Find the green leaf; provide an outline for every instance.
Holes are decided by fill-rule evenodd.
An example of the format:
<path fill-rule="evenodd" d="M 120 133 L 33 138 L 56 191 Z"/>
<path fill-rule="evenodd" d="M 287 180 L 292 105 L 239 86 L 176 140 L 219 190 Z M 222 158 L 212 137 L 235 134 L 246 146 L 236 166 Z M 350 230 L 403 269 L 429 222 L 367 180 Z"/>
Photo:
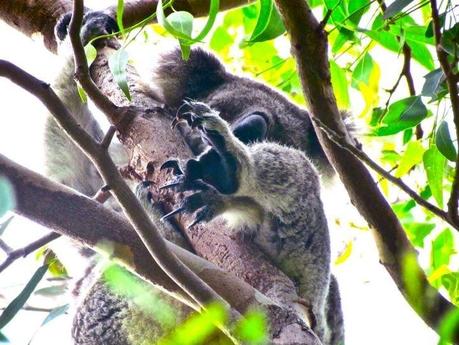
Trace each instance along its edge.
<path fill-rule="evenodd" d="M 38 268 L 34 274 L 24 288 L 17 297 L 12 300 L 0 316 L 0 329 L 3 329 L 14 317 L 17 313 L 24 305 L 32 293 L 47 271 L 48 268 L 47 265 L 43 265 Z"/>
<path fill-rule="evenodd" d="M 427 236 L 431 233 L 433 229 L 435 229 L 436 225 L 432 223 L 424 223 L 410 222 L 403 225 L 411 242 L 417 247 L 424 248 L 424 241 Z"/>
<path fill-rule="evenodd" d="M 374 62 L 370 54 L 367 52 L 359 62 L 355 68 L 352 75 L 352 81 L 351 86 L 359 90 L 359 84 L 362 83 L 368 85 L 370 81 L 371 72 L 374 66 Z"/>
<path fill-rule="evenodd" d="M 201 32 L 197 35 L 195 39 L 196 41 L 200 41 L 204 39 L 210 31 L 214 24 L 218 13 L 219 13 L 220 4 L 220 0 L 211 0 L 210 2 L 210 6 L 208 14 L 208 19 L 206 23 Z"/>
<path fill-rule="evenodd" d="M 421 92 L 422 95 L 428 97 L 436 98 L 437 94 L 439 93 L 441 84 L 445 81 L 445 77 L 443 72 L 441 68 L 437 68 L 424 76 L 425 81 Z"/>
<path fill-rule="evenodd" d="M 15 207 L 16 203 L 15 195 L 14 193 L 14 189 L 11 183 L 4 177 L 0 176 L 0 217 L 2 217 L 7 211 L 11 210 Z"/>
<path fill-rule="evenodd" d="M 395 1 L 389 5 L 384 13 L 384 19 L 387 19 L 401 12 L 404 8 L 410 4 L 414 0 L 397 0 Z"/>
<path fill-rule="evenodd" d="M 432 56 L 429 49 L 426 47 L 425 43 L 419 43 L 410 39 L 406 38 L 406 42 L 411 49 L 413 59 L 414 59 L 418 62 L 423 66 L 429 70 L 433 70 L 435 67 Z"/>
<path fill-rule="evenodd" d="M 437 345 L 449 345 L 455 343 L 455 338 L 457 334 L 457 330 L 459 327 L 459 308 L 451 308 L 446 314 L 441 321 L 439 327 L 439 331 L 440 339 Z"/>
<path fill-rule="evenodd" d="M 246 313 L 242 319 L 240 319 L 236 326 L 235 333 L 239 339 L 243 341 L 253 345 L 258 344 L 267 344 L 267 323 L 265 314 L 263 312 L 255 310 L 251 310 Z"/>
<path fill-rule="evenodd" d="M 9 344 L 10 342 L 8 338 L 1 332 L 0 333 L 0 343 L 3 344 Z"/>
<path fill-rule="evenodd" d="M 249 39 L 245 44 L 252 44 L 252 43 L 265 41 L 273 39 L 279 36 L 285 32 L 285 28 L 283 23 L 277 10 L 272 0 L 260 0 L 260 9 L 259 14 L 256 25 Z"/>
<path fill-rule="evenodd" d="M 425 150 L 421 143 L 418 141 L 413 141 L 408 143 L 407 148 L 404 153 L 401 157 L 398 168 L 395 172 L 395 177 L 400 177 L 406 174 L 416 165 L 422 161 Z"/>
<path fill-rule="evenodd" d="M 124 11 L 124 0 L 118 0 L 117 5 L 117 10 L 116 15 L 117 23 L 118 27 L 122 34 L 123 33 L 124 33 L 123 17 Z"/>
<path fill-rule="evenodd" d="M 87 65 L 90 66 L 95 60 L 97 56 L 97 51 L 95 47 L 91 44 L 87 44 L 84 48 L 85 54 L 87 61 Z"/>
<path fill-rule="evenodd" d="M 189 37 L 191 37 L 192 32 L 193 28 L 193 20 L 194 18 L 192 14 L 188 12 L 184 11 L 178 11 L 170 14 L 167 18 L 167 20 L 174 29 Z"/>
<path fill-rule="evenodd" d="M 442 121 L 438 127 L 436 134 L 435 141 L 436 145 L 441 153 L 449 160 L 455 162 L 457 155 L 455 146 L 451 139 L 449 130 L 447 121 Z"/>
<path fill-rule="evenodd" d="M 340 109 L 346 109 L 350 107 L 350 102 L 348 88 L 348 83 L 345 70 L 338 65 L 332 60 L 330 60 L 330 64 L 331 80 L 334 91 L 337 101 L 338 105 Z"/>
<path fill-rule="evenodd" d="M 450 229 L 447 228 L 443 231 L 432 241 L 431 256 L 431 265 L 434 270 L 444 265 L 448 265 L 450 261 L 451 256 L 455 253 L 454 239 Z"/>
<path fill-rule="evenodd" d="M 158 23 L 166 29 L 170 34 L 179 39 L 181 39 L 189 44 L 192 44 L 193 42 L 192 38 L 188 35 L 180 31 L 175 29 L 167 19 L 166 19 L 164 11 L 163 4 L 162 0 L 159 0 L 157 6 L 157 11 L 156 9 Z"/>
<path fill-rule="evenodd" d="M 368 0 L 353 0 L 348 2 L 348 13 L 350 14 L 348 20 L 353 24 L 356 26 L 358 25 L 364 13 L 365 13 L 369 10 L 370 6 L 369 7 L 370 1 Z"/>
<path fill-rule="evenodd" d="M 356 37 L 353 31 L 347 29 L 341 26 L 338 30 L 338 34 L 333 42 L 332 49 L 332 53 L 336 53 L 343 47 L 346 42 L 350 41 L 355 40 Z"/>
<path fill-rule="evenodd" d="M 431 190 L 433 196 L 437 203 L 440 208 L 443 208 L 443 180 L 444 172 L 446 161 L 445 157 L 439 151 L 436 146 L 432 146 L 424 153 L 423 160 L 424 167 L 426 174 L 428 183 Z"/>
<path fill-rule="evenodd" d="M 1 223 L 0 224 L 0 237 L 2 236 L 9 224 L 12 220 L 13 220 L 14 216 L 10 216 L 7 220 Z"/>
<path fill-rule="evenodd" d="M 423 103 L 420 96 L 413 96 L 397 101 L 390 105 L 387 112 L 381 121 L 383 125 L 373 130 L 373 135 L 380 136 L 391 135 L 415 126 L 421 122 L 427 115 L 427 109 Z"/>
<path fill-rule="evenodd" d="M 430 38 L 434 36 L 433 27 L 433 23 L 432 19 L 429 23 L 425 32 L 425 36 Z M 446 12 L 443 13 L 439 15 L 440 26 L 443 27 L 445 23 L 446 13 Z"/>
<path fill-rule="evenodd" d="M 345 20 L 348 18 L 349 13 L 346 5 L 347 1 L 339 0 L 324 0 L 324 3 L 326 7 L 326 9 L 332 11 L 331 14 L 330 19 L 330 23 L 335 24 L 338 26 L 344 25 Z"/>
<path fill-rule="evenodd" d="M 43 288 L 36 290 L 34 294 L 36 295 L 47 296 L 47 297 L 51 296 L 55 296 L 64 294 L 67 289 L 67 286 L 64 284 L 60 284 L 62 285 L 56 285 Z"/>
<path fill-rule="evenodd" d="M 197 313 L 192 315 L 180 325 L 176 326 L 172 332 L 158 341 L 157 345 L 173 345 L 177 344 L 190 345 L 207 344 L 207 339 L 216 329 L 217 325 L 223 324 L 227 318 L 227 314 L 224 307 L 217 303 L 212 303 L 206 307 L 202 313 Z"/>
<path fill-rule="evenodd" d="M 128 63 L 128 55 L 127 51 L 123 49 L 119 49 L 110 56 L 108 60 L 108 64 L 116 82 L 128 100 L 131 101 L 131 96 L 129 91 L 129 87 L 127 81 L 127 76 L 126 71 Z"/>
<path fill-rule="evenodd" d="M 66 304 L 55 308 L 49 312 L 49 313 L 42 323 L 41 326 L 43 326 L 49 322 L 53 320 L 59 316 L 65 314 L 69 308 L 70 304 Z"/>

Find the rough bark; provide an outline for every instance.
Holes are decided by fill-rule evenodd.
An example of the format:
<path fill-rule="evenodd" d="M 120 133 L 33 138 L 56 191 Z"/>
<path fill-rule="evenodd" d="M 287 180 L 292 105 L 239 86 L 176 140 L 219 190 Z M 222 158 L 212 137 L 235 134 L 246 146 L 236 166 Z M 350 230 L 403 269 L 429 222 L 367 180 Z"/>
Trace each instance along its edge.
<path fill-rule="evenodd" d="M 105 252 L 107 247 L 112 249 L 111 258 L 141 277 L 185 302 L 179 295 L 181 290 L 161 269 L 151 257 L 134 230 L 125 218 L 101 205 L 95 201 L 64 186 L 53 182 L 23 167 L 0 155 L 0 174 L 6 176 L 13 185 L 16 195 L 17 203 L 16 212 L 41 224 L 94 249 Z M 197 256 L 169 242 L 169 246 L 173 253 L 241 313 L 245 313 L 250 306 L 260 306 L 266 310 L 270 325 L 270 334 L 275 344 L 291 344 L 298 340 L 298 343 L 315 345 L 320 344 L 315 336 L 298 316 L 292 311 L 275 304 L 248 284 Z"/>

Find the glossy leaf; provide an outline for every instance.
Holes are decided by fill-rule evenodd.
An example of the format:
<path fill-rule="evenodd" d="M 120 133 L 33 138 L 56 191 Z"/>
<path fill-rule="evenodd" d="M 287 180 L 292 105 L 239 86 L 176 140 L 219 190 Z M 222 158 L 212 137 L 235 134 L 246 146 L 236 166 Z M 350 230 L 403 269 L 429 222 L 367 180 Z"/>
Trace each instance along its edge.
<path fill-rule="evenodd" d="M 24 305 L 27 301 L 30 296 L 47 271 L 48 268 L 46 264 L 38 268 L 34 274 L 24 288 L 17 297 L 12 300 L 0 316 L 0 329 L 1 329 L 12 320 L 17 313 Z"/>
<path fill-rule="evenodd" d="M 405 151 L 401 157 L 398 168 L 396 170 L 394 175 L 397 177 L 403 176 L 409 172 L 414 166 L 422 162 L 423 156 L 425 149 L 419 141 L 413 141 L 409 142 Z"/>
<path fill-rule="evenodd" d="M 445 77 L 443 72 L 441 68 L 437 68 L 424 76 L 425 81 L 421 92 L 422 95 L 428 97 L 436 98 L 436 97 L 439 92 L 441 88 L 441 84 L 445 81 Z"/>
<path fill-rule="evenodd" d="M 456 333 L 459 326 L 459 308 L 452 308 L 449 312 L 448 311 L 441 321 L 439 327 L 439 331 L 440 339 L 437 345 L 449 345 L 454 343 L 456 338 L 457 333 Z"/>
<path fill-rule="evenodd" d="M 345 70 L 343 69 L 332 60 L 330 60 L 330 64 L 331 80 L 335 95 L 337 100 L 338 106 L 341 109 L 348 109 L 350 106 L 350 101 L 348 87 L 348 83 Z"/>
<path fill-rule="evenodd" d="M 384 19 L 387 19 L 399 13 L 414 0 L 397 0 L 395 1 L 389 5 L 384 13 Z"/>
<path fill-rule="evenodd" d="M 174 28 L 166 17 L 164 12 L 164 8 L 163 1 L 159 0 L 157 4 L 157 11 L 156 9 L 158 23 L 166 29 L 169 33 L 175 37 L 184 41 L 190 44 L 192 43 L 192 38 L 188 35 Z"/>
<path fill-rule="evenodd" d="M 359 62 L 355 68 L 352 75 L 352 87 L 356 88 L 357 90 L 359 87 L 360 83 L 369 84 L 371 72 L 374 66 L 374 62 L 370 54 L 366 53 L 363 57 Z"/>
<path fill-rule="evenodd" d="M 421 122 L 427 115 L 427 109 L 423 103 L 420 96 L 412 96 L 407 98 L 397 101 L 390 105 L 387 112 L 381 121 L 382 125 L 379 127 L 373 130 L 373 135 L 380 136 L 391 135 L 415 126 Z"/>
<path fill-rule="evenodd" d="M 443 208 L 443 182 L 444 172 L 446 161 L 445 157 L 439 151 L 436 146 L 432 146 L 424 153 L 423 160 L 424 167 L 426 174 L 428 183 L 431 190 L 433 196 L 437 204 L 441 208 Z"/>
<path fill-rule="evenodd" d="M 127 75 L 126 71 L 128 63 L 128 55 L 127 51 L 123 49 L 119 49 L 110 56 L 108 60 L 108 64 L 111 71 L 117 84 L 124 94 L 129 101 L 131 101 L 131 97 L 127 80 Z"/>
<path fill-rule="evenodd" d="M 9 344 L 10 342 L 8 338 L 0 331 L 0 344 Z"/>
<path fill-rule="evenodd" d="M 277 10 L 272 0 L 260 0 L 260 9 L 259 14 L 256 25 L 249 39 L 246 43 L 249 44 L 270 40 L 275 38 L 279 36 L 285 32 L 285 28 L 283 23 Z"/>
<path fill-rule="evenodd" d="M 368 11 L 370 2 L 369 0 L 352 0 L 348 2 L 348 10 L 349 16 L 348 20 L 353 24 L 356 26 L 358 25 L 363 15 Z"/>
<path fill-rule="evenodd" d="M 212 28 L 215 22 L 217 15 L 219 12 L 220 4 L 220 0 L 211 0 L 210 2 L 210 6 L 208 14 L 208 18 L 206 23 L 201 32 L 197 35 L 195 39 L 196 41 L 200 41 L 204 39 L 205 38 Z"/>
<path fill-rule="evenodd" d="M 448 160 L 452 161 L 456 160 L 457 153 L 456 148 L 451 138 L 447 121 L 442 121 L 438 127 L 436 134 L 435 141 L 436 145 L 438 149 Z"/>
<path fill-rule="evenodd" d="M 435 67 L 433 60 L 432 55 L 430 51 L 426 46 L 425 43 L 420 43 L 410 39 L 407 39 L 406 42 L 411 49 L 412 57 L 423 66 L 427 69 L 432 71 Z"/>
<path fill-rule="evenodd" d="M 7 211 L 11 210 L 15 207 L 16 203 L 14 192 L 14 189 L 11 183 L 4 177 L 0 176 L 0 217 L 2 217 Z"/>

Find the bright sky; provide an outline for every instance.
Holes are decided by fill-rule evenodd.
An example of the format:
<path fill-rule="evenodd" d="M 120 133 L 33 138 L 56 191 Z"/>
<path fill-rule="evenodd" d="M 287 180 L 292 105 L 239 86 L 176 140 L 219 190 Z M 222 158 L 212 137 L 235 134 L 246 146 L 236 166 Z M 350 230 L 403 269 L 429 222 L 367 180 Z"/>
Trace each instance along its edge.
<path fill-rule="evenodd" d="M 356 345 L 403 345 L 407 344 L 428 345 L 436 344 L 437 337 L 414 313 L 399 293 L 388 274 L 378 262 L 377 252 L 370 233 L 366 231 L 340 232 L 333 230 L 335 224 L 330 224 L 335 250 L 342 249 L 344 243 L 355 237 L 352 254 L 345 263 L 334 268 L 340 284 L 345 317 L 347 344 Z M 0 92 L 2 103 L 0 130 L 0 153 L 33 170 L 43 173 L 42 132 L 46 111 L 38 101 L 8 81 L 0 79 Z M 50 82 L 59 62 L 57 57 L 47 52 L 41 44 L 19 34 L 0 22 L 0 36 L 2 40 L 0 58 L 10 60 L 42 80 Z M 22 288 L 37 266 L 32 255 L 26 259 L 17 261 L 0 276 L 0 306 L 5 306 Z M 27 344 L 32 335 L 46 316 L 45 313 L 23 311 L 6 327 L 5 334 L 16 344 Z M 63 317 L 53 321 L 38 331 L 32 345 L 69 344 L 70 322 L 69 317 Z M 43 229 L 27 221 L 17 217 L 4 238 L 11 247 L 19 247 L 29 242 L 43 233 Z M 346 199 L 344 190 L 338 188 L 333 191 L 332 197 L 325 192 L 323 198 L 329 210 L 336 216 L 336 212 L 341 212 L 344 218 L 352 219 L 356 217 L 357 223 L 361 223 Z M 34 300 L 30 303 L 36 306 L 61 305 L 64 301 Z"/>

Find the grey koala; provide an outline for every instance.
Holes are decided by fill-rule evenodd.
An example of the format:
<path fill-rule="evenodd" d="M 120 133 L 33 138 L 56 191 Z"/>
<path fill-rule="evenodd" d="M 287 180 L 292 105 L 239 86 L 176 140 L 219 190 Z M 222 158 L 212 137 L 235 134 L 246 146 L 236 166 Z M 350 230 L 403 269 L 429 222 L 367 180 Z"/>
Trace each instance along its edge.
<path fill-rule="evenodd" d="M 183 199 L 178 209 L 163 217 L 165 221 L 178 212 L 196 212 L 195 222 L 207 222 L 220 215 L 226 218 L 233 226 L 251 230 L 255 242 L 272 261 L 296 283 L 299 295 L 311 311 L 313 329 L 325 345 L 344 344 L 344 327 L 337 282 L 330 272 L 330 244 L 328 228 L 319 194 L 320 188 L 318 172 L 328 178 L 334 173 L 319 143 L 308 113 L 269 87 L 259 82 L 230 74 L 214 55 L 201 49 L 193 49 L 188 61 L 182 61 L 180 51 L 176 49 L 161 55 L 153 74 L 152 85 L 158 93 L 158 100 L 179 114 L 175 123 L 180 130 L 191 149 L 198 157 L 184 162 L 173 160 L 165 162 L 162 168 L 173 170 L 174 180 L 164 187 L 196 192 Z M 76 344 L 128 344 L 141 343 L 125 335 L 120 322 L 131 313 L 125 310 L 135 308 L 118 296 L 113 295 L 99 279 L 88 291 L 76 314 L 73 329 Z M 89 195 L 95 192 L 103 183 L 87 158 L 65 136 L 51 118 L 46 129 L 46 141 L 49 173 L 56 179 Z M 73 63 L 68 63 L 54 85 L 55 90 L 83 127 L 96 137 L 102 136 L 99 126 L 79 97 L 73 77 Z M 85 15 L 83 33 L 106 32 L 116 31 L 116 24 L 110 17 L 98 12 L 90 12 Z M 60 39 L 64 39 L 70 18 L 67 14 L 57 25 L 56 34 Z M 145 189 L 149 185 L 145 183 L 138 187 L 138 194 L 147 208 L 150 201 Z M 185 121 L 189 126 L 178 124 Z"/>

